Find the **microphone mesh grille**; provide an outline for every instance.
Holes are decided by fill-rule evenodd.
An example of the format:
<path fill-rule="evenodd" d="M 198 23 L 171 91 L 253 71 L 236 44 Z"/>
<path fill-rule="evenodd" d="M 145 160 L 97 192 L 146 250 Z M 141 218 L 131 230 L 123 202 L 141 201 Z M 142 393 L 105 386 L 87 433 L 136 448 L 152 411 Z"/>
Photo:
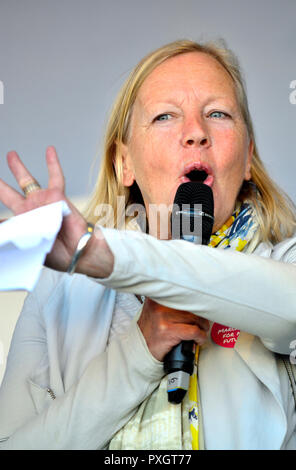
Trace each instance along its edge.
<path fill-rule="evenodd" d="M 212 189 L 208 186 L 199 182 L 188 182 L 180 185 L 176 193 L 174 203 L 174 207 L 172 215 L 172 222 L 176 223 L 177 219 L 180 226 L 180 238 L 188 234 L 183 232 L 189 231 L 190 226 L 190 235 L 196 231 L 199 231 L 200 235 L 202 233 L 203 244 L 207 244 L 211 236 L 213 225 L 213 219 L 207 216 L 213 216 L 214 210 L 214 203 Z M 190 224 L 182 224 L 182 217 L 177 218 L 177 212 L 182 210 L 184 207 L 192 209 L 192 213 L 190 216 Z M 202 212 L 208 215 L 201 216 L 197 217 L 196 213 L 193 212 L 194 208 L 194 205 L 199 205 Z"/>

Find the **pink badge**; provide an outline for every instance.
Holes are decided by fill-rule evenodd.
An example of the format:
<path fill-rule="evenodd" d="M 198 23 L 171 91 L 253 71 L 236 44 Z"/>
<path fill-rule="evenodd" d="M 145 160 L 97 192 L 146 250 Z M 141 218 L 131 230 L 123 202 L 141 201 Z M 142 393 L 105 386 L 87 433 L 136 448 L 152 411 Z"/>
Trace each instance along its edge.
<path fill-rule="evenodd" d="M 240 332 L 240 330 L 223 325 L 216 323 L 212 324 L 211 335 L 213 341 L 220 346 L 228 348 L 234 348 L 235 345 Z"/>

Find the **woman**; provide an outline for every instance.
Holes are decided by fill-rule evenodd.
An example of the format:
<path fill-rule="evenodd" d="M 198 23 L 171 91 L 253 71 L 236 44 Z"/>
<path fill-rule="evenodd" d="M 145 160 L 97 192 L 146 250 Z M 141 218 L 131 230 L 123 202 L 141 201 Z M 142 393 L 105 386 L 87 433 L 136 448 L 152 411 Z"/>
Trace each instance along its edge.
<path fill-rule="evenodd" d="M 65 198 L 63 176 L 54 147 L 48 148 L 49 188 L 40 189 L 15 152 L 8 154 L 8 164 L 27 198 L 0 181 L 1 200 L 17 214 L 64 198 L 73 211 L 64 220 L 55 244 L 46 261 L 45 269 L 34 292 L 28 296 L 14 334 L 0 396 L 0 434 L 3 449 L 75 448 L 222 449 L 296 449 L 295 406 L 287 373 L 276 353 L 289 355 L 291 341 L 296 338 L 296 246 L 294 209 L 268 176 L 259 158 L 239 67 L 230 52 L 212 45 L 199 45 L 190 41 L 177 41 L 155 51 L 141 61 L 127 81 L 115 104 L 107 131 L 104 157 L 97 188 L 85 219 Z M 100 204 L 112 204 L 114 220 L 121 220 L 117 195 L 125 197 L 125 213 L 131 203 L 144 203 L 150 228 L 152 207 L 172 204 L 178 187 L 193 175 L 211 187 L 214 195 L 215 219 L 210 247 L 199 246 L 180 240 L 156 240 L 163 237 L 159 229 L 151 236 L 135 231 L 119 231 L 97 225 L 75 267 L 77 275 L 71 276 L 61 273 L 67 270 L 80 239 L 86 231 L 86 220 L 97 223 Z M 183 405 L 167 404 L 162 359 L 180 340 L 193 340 L 199 345 L 198 384 L 193 381 Z M 129 213 L 125 220 L 129 228 L 137 228 Z M 233 339 L 232 348 L 225 347 L 225 334 Z M 147 297 L 143 306 L 135 295 Z M 111 227 L 112 217 L 104 224 Z"/>

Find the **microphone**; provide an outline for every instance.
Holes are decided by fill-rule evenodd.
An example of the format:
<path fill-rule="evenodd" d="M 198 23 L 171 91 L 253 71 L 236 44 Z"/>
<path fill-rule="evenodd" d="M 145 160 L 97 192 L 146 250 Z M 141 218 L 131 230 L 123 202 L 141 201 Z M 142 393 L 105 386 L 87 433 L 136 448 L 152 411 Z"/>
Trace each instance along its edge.
<path fill-rule="evenodd" d="M 212 189 L 208 186 L 199 182 L 188 182 L 180 185 L 176 193 L 171 219 L 171 224 L 172 238 L 186 240 L 198 244 L 208 245 L 211 236 L 214 220 L 214 205 Z M 167 389 L 169 402 L 176 404 L 181 403 L 189 387 L 189 378 L 193 371 L 195 345 L 194 341 L 183 341 L 174 347 L 164 358 L 164 370 L 168 378 Z"/>

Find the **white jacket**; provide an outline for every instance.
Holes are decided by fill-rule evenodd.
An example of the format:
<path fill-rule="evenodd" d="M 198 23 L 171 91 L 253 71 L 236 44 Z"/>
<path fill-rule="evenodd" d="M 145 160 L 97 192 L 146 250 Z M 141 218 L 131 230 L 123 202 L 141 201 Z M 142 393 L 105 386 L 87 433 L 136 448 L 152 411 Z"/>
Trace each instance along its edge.
<path fill-rule="evenodd" d="M 212 343 L 210 339 L 200 351 L 199 378 L 206 448 L 235 449 L 283 449 L 296 448 L 295 426 L 296 422 L 295 406 L 287 376 L 273 352 L 290 355 L 290 343 L 296 338 L 296 238 L 289 239 L 273 247 L 261 244 L 252 255 L 198 246 L 182 241 L 161 241 L 140 233 L 104 229 L 104 235 L 115 257 L 114 270 L 110 277 L 99 281 L 79 275 L 72 276 L 45 269 L 34 292 L 28 296 L 14 332 L 6 370 L 0 392 L 0 449 L 91 449 L 104 448 L 115 432 L 127 422 L 138 406 L 157 386 L 163 374 L 162 364 L 152 357 L 134 319 L 141 305 L 133 294 L 145 295 L 169 307 L 190 311 L 216 322 L 240 329 L 240 334 L 234 349 L 226 349 Z"/>

